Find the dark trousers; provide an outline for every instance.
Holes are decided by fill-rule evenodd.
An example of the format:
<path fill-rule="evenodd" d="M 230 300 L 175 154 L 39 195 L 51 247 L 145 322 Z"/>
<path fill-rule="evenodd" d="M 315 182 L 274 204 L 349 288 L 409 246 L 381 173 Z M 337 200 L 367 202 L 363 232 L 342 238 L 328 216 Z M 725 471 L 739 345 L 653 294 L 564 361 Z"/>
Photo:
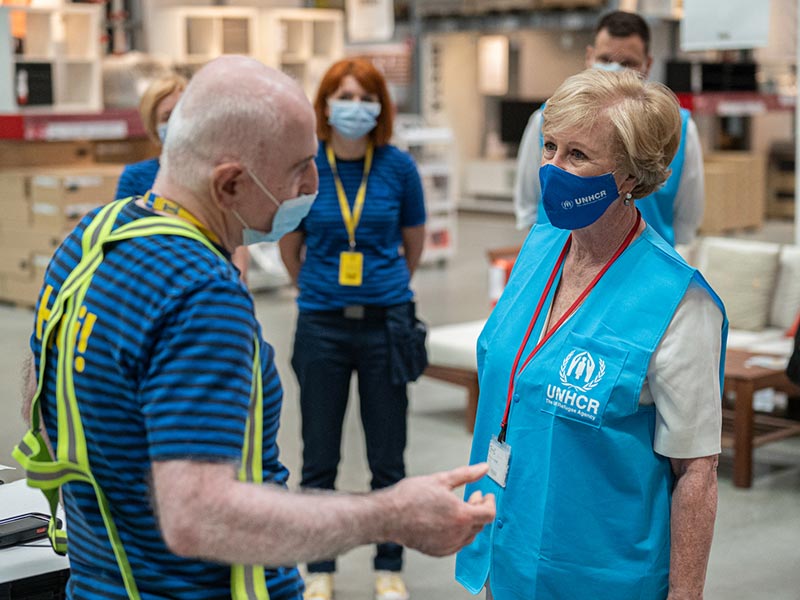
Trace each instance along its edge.
<path fill-rule="evenodd" d="M 404 453 L 406 442 L 407 386 L 390 384 L 389 349 L 385 320 L 380 318 L 350 319 L 337 314 L 300 312 L 297 325 L 292 363 L 300 388 L 303 446 L 302 487 L 333 489 L 339 464 L 343 422 L 348 399 L 352 372 L 357 372 L 361 422 L 364 429 L 368 462 L 372 475 L 371 486 L 373 490 L 390 486 L 405 476 Z M 400 571 L 402 567 L 402 546 L 394 543 L 378 544 L 374 564 L 376 570 Z M 335 560 L 308 564 L 308 572 L 331 572 L 335 570 Z"/>

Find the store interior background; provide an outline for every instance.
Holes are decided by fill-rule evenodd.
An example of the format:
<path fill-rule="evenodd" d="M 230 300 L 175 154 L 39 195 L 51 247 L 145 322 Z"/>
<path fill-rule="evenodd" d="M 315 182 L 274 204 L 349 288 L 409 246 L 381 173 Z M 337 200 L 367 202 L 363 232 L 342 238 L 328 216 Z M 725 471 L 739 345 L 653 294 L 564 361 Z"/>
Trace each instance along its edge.
<path fill-rule="evenodd" d="M 77 174 L 100 177 L 98 189 L 111 195 L 121 164 L 152 156 L 153 147 L 134 122 L 136 102 L 147 76 L 169 66 L 189 73 L 202 61 L 187 48 L 213 53 L 220 48 L 208 43 L 216 25 L 197 29 L 180 45 L 192 15 L 237 15 L 259 20 L 229 47 L 258 57 L 297 76 L 309 95 L 331 61 L 350 54 L 371 56 L 386 74 L 399 111 L 397 143 L 412 152 L 420 165 L 428 203 L 429 227 L 424 263 L 413 283 L 422 316 L 433 326 L 485 318 L 492 309 L 489 250 L 521 244 L 526 234 L 515 227 L 511 201 L 516 166 L 514 137 L 524 128 L 524 106 L 545 100 L 567 76 L 584 68 L 584 53 L 597 18 L 609 8 L 637 8 L 652 28 L 653 80 L 667 81 L 668 62 L 690 62 L 689 87 L 696 103 L 694 115 L 707 161 L 707 206 L 701 235 L 796 244 L 794 185 L 798 39 L 797 0 L 753 0 L 749 3 L 769 12 L 768 42 L 764 47 L 686 52 L 681 50 L 682 4 L 712 0 L 561 0 L 426 0 L 385 2 L 370 0 L 232 0 L 226 1 L 144 0 L 80 3 L 40 0 L 43 6 L 100 5 L 98 26 L 105 35 L 77 66 L 56 55 L 50 56 L 54 78 L 72 68 L 69 80 L 54 81 L 54 94 L 65 106 L 17 107 L 14 88 L 0 89 L 0 183 L 8 192 L 7 177 L 30 167 L 57 178 Z M 729 451 L 723 455 L 720 479 L 720 507 L 706 598 L 800 600 L 800 437 L 757 449 L 753 488 L 740 490 L 731 484 Z M 0 465 L 13 465 L 11 450 L 24 431 L 20 411 L 20 370 L 33 320 L 32 308 L 47 254 L 9 241 L 17 221 L 0 218 L 0 367 Z M 295 296 L 271 248 L 256 252 L 251 281 L 258 314 L 269 341 L 276 347 L 285 398 L 280 442 L 283 460 L 293 473 L 290 485 L 297 485 L 300 457 L 297 387 L 288 361 L 296 316 Z M 468 459 L 470 437 L 463 424 L 464 390 L 425 377 L 412 386 L 407 460 L 409 474 L 421 474 L 460 465 Z M 407 569 L 412 597 L 424 600 L 470 597 L 452 581 L 453 560 L 429 558 L 410 552 Z M 341 489 L 366 490 L 368 480 L 355 393 L 348 413 L 339 483 Z M 83 136 L 54 142 L 11 135 L 7 115 L 23 115 L 27 122 L 45 123 L 53 114 L 83 114 Z M 728 90 L 704 91 L 700 64 L 755 63 L 755 90 L 724 95 Z M 356 600 L 370 598 L 369 548 L 348 553 L 340 562 L 339 597 Z M 15 56 L 0 48 L 0 79 L 13 80 Z M 109 114 L 127 114 L 128 133 L 112 138 Z M 0 479 L 10 481 L 23 477 L 19 470 L 0 471 Z M 269 26 L 263 11 L 286 10 Z M 745 3 L 720 0 L 721 13 Z M 275 41 L 265 38 L 264 31 L 275 31 Z M 0 0 L 0 6 L 27 2 Z M 25 257 L 24 278 L 18 256 Z"/>

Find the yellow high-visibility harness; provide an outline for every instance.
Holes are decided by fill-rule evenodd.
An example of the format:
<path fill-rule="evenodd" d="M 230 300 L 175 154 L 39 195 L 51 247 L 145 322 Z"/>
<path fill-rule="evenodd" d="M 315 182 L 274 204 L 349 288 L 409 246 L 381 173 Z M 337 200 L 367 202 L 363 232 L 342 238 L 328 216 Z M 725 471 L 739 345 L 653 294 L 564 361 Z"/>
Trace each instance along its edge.
<path fill-rule="evenodd" d="M 155 235 L 177 235 L 198 240 L 223 259 L 223 255 L 195 226 L 177 218 L 162 216 L 145 217 L 112 230 L 117 216 L 128 200 L 121 200 L 110 204 L 100 211 L 87 227 L 82 237 L 82 259 L 66 279 L 51 308 L 42 337 L 37 388 L 31 406 L 31 428 L 13 451 L 13 456 L 25 469 L 29 486 L 42 489 L 52 510 L 48 533 L 54 551 L 62 555 L 67 553 L 67 533 L 57 527 L 56 514 L 60 487 L 69 481 L 82 481 L 92 485 L 114 554 L 129 598 L 139 600 L 139 594 L 126 553 L 113 520 L 107 499 L 92 473 L 73 380 L 76 340 L 79 328 L 78 317 L 93 276 L 103 259 L 104 244 L 133 238 Z M 263 403 L 259 340 L 255 334 L 250 401 L 238 481 L 262 483 Z M 50 454 L 41 431 L 39 406 L 42 394 L 47 350 L 56 338 L 59 350 L 56 378 L 58 445 L 55 461 Z M 231 595 L 233 600 L 269 600 L 263 566 L 233 565 L 231 569 Z"/>

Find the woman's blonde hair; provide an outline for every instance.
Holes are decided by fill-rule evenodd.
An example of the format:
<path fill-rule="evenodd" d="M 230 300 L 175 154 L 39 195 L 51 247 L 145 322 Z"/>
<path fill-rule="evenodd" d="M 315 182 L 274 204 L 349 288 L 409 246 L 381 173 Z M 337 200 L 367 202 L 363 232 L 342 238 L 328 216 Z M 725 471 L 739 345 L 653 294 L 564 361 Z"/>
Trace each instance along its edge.
<path fill-rule="evenodd" d="M 160 146 L 161 142 L 158 135 L 156 118 L 157 107 L 162 100 L 176 91 L 184 91 L 188 83 L 186 78 L 177 74 L 171 74 L 156 79 L 151 82 L 140 99 L 139 108 L 141 120 L 148 135 L 151 139 Z"/>
<path fill-rule="evenodd" d="M 677 98 L 664 84 L 643 81 L 639 75 L 631 71 L 609 72 L 596 69 L 588 69 L 567 79 L 547 102 L 543 115 L 543 134 L 550 135 L 572 129 L 590 130 L 605 119 L 610 123 L 613 133 L 611 143 L 616 168 L 632 174 L 637 182 L 631 193 L 634 198 L 642 198 L 657 190 L 666 180 L 670 173 L 669 166 L 678 148 L 681 131 L 681 120 Z"/>

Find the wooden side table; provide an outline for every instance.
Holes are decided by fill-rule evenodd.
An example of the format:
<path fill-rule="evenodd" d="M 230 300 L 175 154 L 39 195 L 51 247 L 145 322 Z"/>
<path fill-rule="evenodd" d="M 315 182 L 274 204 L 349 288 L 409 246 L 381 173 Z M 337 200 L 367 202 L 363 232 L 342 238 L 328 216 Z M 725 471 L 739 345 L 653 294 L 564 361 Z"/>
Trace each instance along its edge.
<path fill-rule="evenodd" d="M 789 380 L 783 371 L 760 366 L 748 365 L 747 360 L 758 354 L 740 350 L 727 350 L 726 357 L 724 387 L 727 392 L 735 392 L 734 409 L 723 408 L 723 427 L 722 444 L 723 448 L 733 448 L 734 460 L 733 482 L 736 487 L 750 488 L 752 484 L 752 456 L 754 448 L 795 435 L 800 435 L 800 422 L 754 412 L 753 397 L 755 391 L 766 388 L 773 388 L 795 395 L 800 395 L 800 389 Z"/>

